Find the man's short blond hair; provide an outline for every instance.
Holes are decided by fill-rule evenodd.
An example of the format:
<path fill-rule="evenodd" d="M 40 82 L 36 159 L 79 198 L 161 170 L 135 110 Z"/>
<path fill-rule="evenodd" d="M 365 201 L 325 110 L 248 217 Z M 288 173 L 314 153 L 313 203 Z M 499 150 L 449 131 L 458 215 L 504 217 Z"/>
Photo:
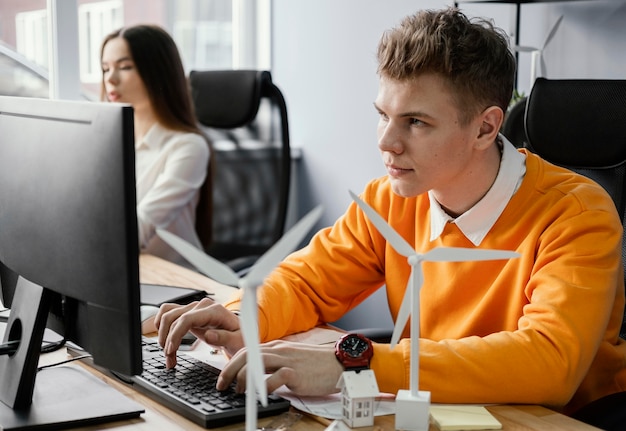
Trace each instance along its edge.
<path fill-rule="evenodd" d="M 377 54 L 379 75 L 396 80 L 409 80 L 425 73 L 434 73 L 440 75 L 448 85 L 457 102 L 460 122 L 465 124 L 489 106 L 499 106 L 505 113 L 512 96 L 515 76 L 515 59 L 509 47 L 507 35 L 490 21 L 478 18 L 471 20 L 456 8 L 449 8 L 439 11 L 425 10 L 404 18 L 397 27 L 391 29 L 384 33 L 379 44 Z"/>

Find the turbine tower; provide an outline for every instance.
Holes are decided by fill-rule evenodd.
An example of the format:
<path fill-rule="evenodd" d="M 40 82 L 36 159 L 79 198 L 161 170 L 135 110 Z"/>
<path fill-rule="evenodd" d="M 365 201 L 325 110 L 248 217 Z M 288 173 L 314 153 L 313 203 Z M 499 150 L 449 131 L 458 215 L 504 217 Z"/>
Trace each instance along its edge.
<path fill-rule="evenodd" d="M 223 284 L 239 287 L 243 292 L 241 303 L 240 324 L 247 352 L 246 395 L 246 431 L 257 431 L 257 394 L 262 405 L 267 407 L 267 387 L 265 383 L 265 370 L 260 351 L 258 325 L 257 288 L 271 271 L 290 253 L 297 247 L 319 219 L 323 210 L 320 205 L 312 210 L 298 222 L 287 232 L 267 251 L 261 256 L 251 268 L 247 275 L 241 278 L 227 265 L 201 251 L 183 239 L 165 230 L 157 229 L 157 234 L 200 271 L 209 277 Z"/>
<path fill-rule="evenodd" d="M 375 210 L 350 191 L 350 195 L 382 235 L 398 253 L 406 257 L 411 270 L 407 286 L 395 324 L 391 342 L 392 350 L 397 344 L 411 314 L 410 331 L 411 342 L 410 351 L 410 391 L 399 390 L 396 399 L 396 429 L 419 431 L 428 431 L 429 421 L 430 391 L 419 391 L 419 349 L 420 327 L 420 291 L 423 281 L 423 277 L 421 264 L 426 261 L 437 262 L 475 261 L 505 259 L 519 257 L 518 253 L 510 251 L 467 248 L 439 247 L 422 254 L 419 253 L 392 228 L 387 223 Z"/>

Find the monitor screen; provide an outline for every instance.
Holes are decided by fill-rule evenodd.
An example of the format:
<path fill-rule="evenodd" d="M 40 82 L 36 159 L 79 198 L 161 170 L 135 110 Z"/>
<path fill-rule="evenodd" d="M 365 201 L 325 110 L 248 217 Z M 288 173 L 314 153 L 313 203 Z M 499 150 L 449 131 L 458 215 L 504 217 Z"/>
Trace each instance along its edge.
<path fill-rule="evenodd" d="M 0 401 L 12 409 L 22 409 L 31 404 L 41 339 L 51 307 L 63 324 L 63 335 L 89 352 L 96 364 L 126 375 L 140 374 L 141 370 L 141 331 L 140 326 L 139 253 L 136 209 L 133 110 L 129 105 L 80 101 L 68 101 L 0 96 L 0 263 L 3 295 L 12 308 L 2 343 L 6 346 L 20 342 L 13 353 L 0 356 Z"/>

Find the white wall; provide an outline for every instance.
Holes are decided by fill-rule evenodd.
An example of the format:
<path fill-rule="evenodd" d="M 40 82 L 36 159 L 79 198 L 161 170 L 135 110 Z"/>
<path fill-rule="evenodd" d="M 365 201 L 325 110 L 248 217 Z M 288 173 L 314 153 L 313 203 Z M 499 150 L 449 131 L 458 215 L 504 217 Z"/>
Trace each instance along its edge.
<path fill-rule="evenodd" d="M 284 93 L 288 106 L 292 143 L 303 150 L 298 182 L 299 215 L 320 202 L 325 206 L 325 212 L 320 226 L 330 225 L 345 209 L 349 202 L 348 188 L 359 193 L 369 179 L 385 174 L 377 148 L 376 135 L 377 115 L 373 106 L 377 91 L 377 83 L 375 53 L 378 41 L 383 31 L 397 24 L 401 18 L 421 8 L 439 8 L 452 5 L 453 1 L 433 0 L 318 0 L 312 1 L 272 0 L 272 72 L 274 80 Z M 522 5 L 520 39 L 522 45 L 541 46 L 554 21 L 563 13 L 564 19 L 557 34 L 544 52 L 549 78 L 582 77 L 626 78 L 626 0 L 593 0 L 534 5 Z M 340 322 L 345 328 L 391 325 L 383 292 L 378 293 Z M 514 30 L 515 6 L 506 4 L 466 4 L 460 6 L 470 16 L 483 16 L 494 19 L 495 23 L 510 34 Z M 520 55 L 519 82 L 520 90 L 529 93 L 529 54 Z"/>
<path fill-rule="evenodd" d="M 415 10 L 415 2 L 407 0 L 388 2 L 349 0 L 336 1 L 328 0 L 306 2 L 285 0 L 275 0 L 273 4 L 273 21 L 272 72 L 274 80 L 284 93 L 288 105 L 292 142 L 303 149 L 300 185 L 303 194 L 299 197 L 305 207 L 317 202 L 323 202 L 325 206 L 323 225 L 331 224 L 343 211 L 349 201 L 348 188 L 359 192 L 369 178 L 385 174 L 376 147 L 375 127 L 377 119 L 373 105 L 377 89 L 375 54 L 377 41 L 384 29 L 396 24 L 401 17 Z"/>
<path fill-rule="evenodd" d="M 555 79 L 588 78 L 626 79 L 626 0 L 586 0 L 584 1 L 570 1 L 546 4 L 526 5 L 522 7 L 520 36 L 522 45 L 541 47 L 552 25 L 562 14 L 563 20 L 555 35 L 543 52 L 546 68 L 545 77 Z M 519 60 L 520 84 L 524 86 L 527 94 L 529 88 L 530 54 L 521 54 Z"/>

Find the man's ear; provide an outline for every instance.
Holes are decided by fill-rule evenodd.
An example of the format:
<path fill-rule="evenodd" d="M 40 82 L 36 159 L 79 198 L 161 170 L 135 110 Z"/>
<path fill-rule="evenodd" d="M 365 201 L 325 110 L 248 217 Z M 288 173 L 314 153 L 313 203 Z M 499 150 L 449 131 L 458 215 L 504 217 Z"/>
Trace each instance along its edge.
<path fill-rule="evenodd" d="M 490 106 L 483 111 L 480 115 L 479 118 L 481 122 L 477 139 L 481 147 L 485 147 L 494 142 L 500 130 L 504 116 L 502 109 L 496 106 Z"/>

